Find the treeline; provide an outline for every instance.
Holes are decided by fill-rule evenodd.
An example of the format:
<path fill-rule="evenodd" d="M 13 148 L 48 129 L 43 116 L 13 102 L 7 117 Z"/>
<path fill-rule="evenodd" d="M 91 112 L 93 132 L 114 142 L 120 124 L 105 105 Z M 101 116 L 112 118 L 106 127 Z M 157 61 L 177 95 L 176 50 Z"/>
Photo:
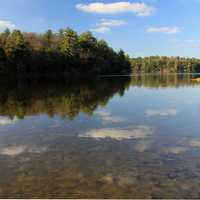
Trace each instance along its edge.
<path fill-rule="evenodd" d="M 0 33 L 0 73 L 16 76 L 30 75 L 31 76 L 68 76 L 72 77 L 76 76 L 78 77 L 94 75 L 129 74 L 131 70 L 129 59 L 122 50 L 116 52 L 103 40 L 97 40 L 90 32 L 86 32 L 79 35 L 73 30 L 69 28 L 63 29 L 56 33 L 49 29 L 45 34 L 30 33 L 22 32 L 18 30 L 11 31 L 7 29 L 2 33 Z"/>
<path fill-rule="evenodd" d="M 170 57 L 150 56 L 152 57 L 147 57 L 141 58 L 143 57 L 133 58 L 130 60 L 131 62 L 133 73 L 200 73 L 200 59 L 190 58 L 174 57 Z"/>

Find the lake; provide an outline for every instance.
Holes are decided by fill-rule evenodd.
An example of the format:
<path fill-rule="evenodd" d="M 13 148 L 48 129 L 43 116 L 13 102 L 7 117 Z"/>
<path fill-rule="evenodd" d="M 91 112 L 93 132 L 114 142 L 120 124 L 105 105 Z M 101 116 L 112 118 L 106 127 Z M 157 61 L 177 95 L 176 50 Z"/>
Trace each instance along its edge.
<path fill-rule="evenodd" d="M 126 77 L 105 77 L 95 81 L 67 82 L 54 82 L 48 83 L 25 81 L 20 81 L 8 84 L 2 83 L 0 87 L 0 198 L 191 198 L 200 198 L 200 83 L 192 79 L 197 75 L 169 75 L 165 76 L 149 75 Z"/>

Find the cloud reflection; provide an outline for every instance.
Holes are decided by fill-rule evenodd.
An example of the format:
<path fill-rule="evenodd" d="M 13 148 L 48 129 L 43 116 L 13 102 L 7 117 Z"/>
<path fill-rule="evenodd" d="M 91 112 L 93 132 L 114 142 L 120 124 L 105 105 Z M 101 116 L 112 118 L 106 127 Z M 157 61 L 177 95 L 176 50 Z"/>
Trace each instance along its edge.
<path fill-rule="evenodd" d="M 100 139 L 104 139 L 109 138 L 115 140 L 122 141 L 120 140 L 135 139 L 142 139 L 147 138 L 153 134 L 154 130 L 152 127 L 146 126 L 137 126 L 134 128 L 129 130 L 125 129 L 109 128 L 100 129 L 96 129 L 90 130 L 90 131 L 83 134 L 80 134 L 79 137 L 87 138 Z"/>
<path fill-rule="evenodd" d="M 177 114 L 177 110 L 174 108 L 169 108 L 165 109 L 149 109 L 145 111 L 145 114 L 148 116 L 163 116 L 161 117 L 170 116 L 176 116 Z"/>
<path fill-rule="evenodd" d="M 8 117 L 0 117 L 0 125 L 4 126 L 5 125 L 10 125 L 14 124 L 19 120 L 17 119 L 19 118 L 15 117 L 12 119 Z"/>
<path fill-rule="evenodd" d="M 165 148 L 164 151 L 165 153 L 170 154 L 180 154 L 186 152 L 188 149 L 185 147 L 168 147 L 170 148 Z"/>
<path fill-rule="evenodd" d="M 200 139 L 194 139 L 190 142 L 190 146 L 193 147 L 198 147 L 199 149 L 200 145 Z"/>
<path fill-rule="evenodd" d="M 37 146 L 21 145 L 17 145 L 13 146 L 9 146 L 4 148 L 0 150 L 0 155 L 11 156 L 15 156 L 19 155 L 23 153 L 41 153 L 47 150 L 47 147 L 45 146 L 41 147 Z"/>
<path fill-rule="evenodd" d="M 101 181 L 107 184 L 111 184 L 116 183 L 121 187 L 127 186 L 129 185 L 133 185 L 136 181 L 135 177 L 131 176 L 133 175 L 128 173 L 126 174 L 118 174 L 116 175 L 112 174 L 108 174 L 102 177 L 100 180 Z"/>
<path fill-rule="evenodd" d="M 100 111 L 96 111 L 95 114 L 99 116 L 103 121 L 105 123 L 118 123 L 126 121 L 127 120 L 123 118 L 118 116 L 113 116 L 111 113 L 111 112 L 104 110 L 98 110 Z"/>
<path fill-rule="evenodd" d="M 25 152 L 27 148 L 28 147 L 24 145 L 21 145 L 17 146 L 12 146 L 4 148 L 1 150 L 0 151 L 0 155 L 12 156 L 16 156 Z"/>
<path fill-rule="evenodd" d="M 145 140 L 143 141 L 138 142 L 135 146 L 135 150 L 140 153 L 144 153 L 146 151 L 151 147 L 152 143 L 152 141 Z"/>

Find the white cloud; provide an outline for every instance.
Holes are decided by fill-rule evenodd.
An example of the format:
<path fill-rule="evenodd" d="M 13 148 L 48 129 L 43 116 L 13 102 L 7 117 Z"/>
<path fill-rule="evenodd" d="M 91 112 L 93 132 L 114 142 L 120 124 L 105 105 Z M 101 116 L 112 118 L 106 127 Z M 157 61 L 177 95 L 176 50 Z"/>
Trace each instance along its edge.
<path fill-rule="evenodd" d="M 97 3 L 83 4 L 77 4 L 76 7 L 79 10 L 90 13 L 107 14 L 113 14 L 130 12 L 135 14 L 138 16 L 147 16 L 152 15 L 152 14 L 155 9 L 155 8 L 144 3 L 134 2 L 135 3 L 127 2 L 123 2 L 107 3 L 95 2 Z"/>
<path fill-rule="evenodd" d="M 185 42 L 192 43 L 200 43 L 200 40 L 187 39 L 189 40 L 184 40 Z"/>
<path fill-rule="evenodd" d="M 103 110 L 98 110 L 100 111 L 96 111 L 95 114 L 99 116 L 100 116 L 104 123 L 118 123 L 126 121 L 124 118 L 117 116 L 113 116 L 109 111 Z"/>
<path fill-rule="evenodd" d="M 122 20 L 105 19 L 104 19 L 101 19 L 99 23 L 97 24 L 96 28 L 90 30 L 92 31 L 100 33 L 105 33 L 110 31 L 111 29 L 111 28 L 115 27 L 119 27 L 127 24 L 128 23 Z"/>
<path fill-rule="evenodd" d="M 200 47 L 200 40 L 191 39 L 187 39 L 187 40 L 182 41 L 182 45 L 184 43 L 189 46 L 194 47 Z"/>
<path fill-rule="evenodd" d="M 97 27 L 93 29 L 91 29 L 91 31 L 99 33 L 105 33 L 110 31 L 111 29 L 108 27 Z"/>
<path fill-rule="evenodd" d="M 15 26 L 17 25 L 15 25 L 10 21 L 0 20 L 0 29 L 1 31 L 7 29 L 5 28 L 9 28 L 11 30 L 18 28 Z"/>
<path fill-rule="evenodd" d="M 198 59 L 199 55 L 192 55 L 190 54 L 191 50 L 194 51 L 194 49 L 197 53 L 199 51 L 200 45 L 200 39 L 172 39 L 171 41 L 170 39 L 171 45 L 172 47 L 177 50 L 183 49 L 188 50 L 187 56 L 186 54 L 185 57 L 197 57 Z"/>
<path fill-rule="evenodd" d="M 146 126 L 136 126 L 136 127 L 130 130 L 124 129 L 111 128 L 97 129 L 92 130 L 83 134 L 80 134 L 79 137 L 87 138 L 100 139 L 104 139 L 109 138 L 115 140 L 122 141 L 120 140 L 135 139 L 142 139 L 147 138 L 153 134 L 154 130 L 152 127 Z"/>
<path fill-rule="evenodd" d="M 169 108 L 165 109 L 149 109 L 145 111 L 145 114 L 148 116 L 163 116 L 161 117 L 170 116 L 176 116 L 177 114 L 177 110 L 174 108 Z"/>
<path fill-rule="evenodd" d="M 128 23 L 122 20 L 118 20 L 106 19 L 101 19 L 100 23 L 96 25 L 99 25 L 97 26 L 110 27 L 116 27 L 120 26 L 125 25 Z"/>
<path fill-rule="evenodd" d="M 193 3 L 200 3 L 200 0 L 180 0 L 178 1 L 183 4 L 186 3 L 190 3 L 188 4 Z"/>
<path fill-rule="evenodd" d="M 174 26 L 176 27 L 171 27 L 166 26 L 162 27 L 149 27 L 147 30 L 147 32 L 152 33 L 160 33 L 171 34 L 175 34 L 180 32 L 181 31 L 180 27 Z"/>

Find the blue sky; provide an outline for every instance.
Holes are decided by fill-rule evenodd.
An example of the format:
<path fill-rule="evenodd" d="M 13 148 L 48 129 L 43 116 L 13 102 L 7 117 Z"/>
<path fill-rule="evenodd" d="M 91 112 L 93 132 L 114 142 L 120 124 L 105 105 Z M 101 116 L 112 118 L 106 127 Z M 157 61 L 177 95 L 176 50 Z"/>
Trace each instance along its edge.
<path fill-rule="evenodd" d="M 25 31 L 38 32 L 42 32 L 50 28 L 56 30 L 66 27 L 74 28 L 79 33 L 89 30 L 91 30 L 97 38 L 105 39 L 113 48 L 117 49 L 122 48 L 132 56 L 139 56 L 160 55 L 173 56 L 200 57 L 200 27 L 199 23 L 200 19 L 200 0 L 124 0 L 49 0 L 0 0 L 0 32 L 6 27 L 17 28 Z"/>

